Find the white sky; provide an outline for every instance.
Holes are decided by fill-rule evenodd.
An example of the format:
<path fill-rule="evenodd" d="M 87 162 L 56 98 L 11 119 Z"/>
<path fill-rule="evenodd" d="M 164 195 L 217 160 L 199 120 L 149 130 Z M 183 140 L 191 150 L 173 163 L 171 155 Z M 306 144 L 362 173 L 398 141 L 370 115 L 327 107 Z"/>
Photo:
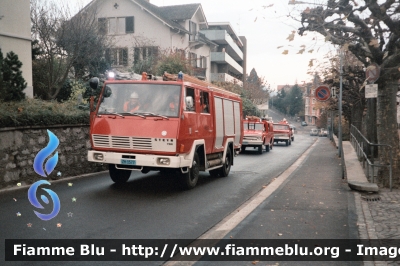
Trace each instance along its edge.
<path fill-rule="evenodd" d="M 151 3 L 158 6 L 197 3 L 201 4 L 208 22 L 229 22 L 237 34 L 247 38 L 247 53 L 248 57 L 247 62 L 247 71 L 249 75 L 252 68 L 255 68 L 259 77 L 263 77 L 271 87 L 271 89 L 275 89 L 277 85 L 293 84 L 297 83 L 301 84 L 305 81 L 310 81 L 311 77 L 307 73 L 310 59 L 320 58 L 331 49 L 321 41 L 316 42 L 312 37 L 317 36 L 309 32 L 307 37 L 302 37 L 296 34 L 294 40 L 290 42 L 286 39 L 292 31 L 296 31 L 300 23 L 296 22 L 287 15 L 292 14 L 298 17 L 299 11 L 313 6 L 312 4 L 288 5 L 289 0 L 150 0 Z M 87 4 L 91 0 L 69 0 L 70 4 L 77 3 L 81 6 Z M 302 45 L 306 45 L 304 54 L 297 54 Z M 287 49 L 289 51 L 288 55 L 283 55 L 282 52 Z M 320 2 L 323 0 L 309 0 L 308 2 Z M 310 49 L 314 49 L 314 53 L 308 53 Z M 278 50 L 278 46 L 284 46 Z"/>

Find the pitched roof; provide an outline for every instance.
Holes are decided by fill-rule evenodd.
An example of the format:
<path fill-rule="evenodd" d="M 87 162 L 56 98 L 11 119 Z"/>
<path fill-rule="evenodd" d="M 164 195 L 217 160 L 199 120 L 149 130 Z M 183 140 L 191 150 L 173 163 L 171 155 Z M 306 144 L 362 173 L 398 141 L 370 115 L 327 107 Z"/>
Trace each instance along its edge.
<path fill-rule="evenodd" d="M 184 20 L 191 19 L 199 8 L 200 4 L 196 3 L 195 4 L 191 4 L 179 5 L 168 6 L 158 7 L 163 14 L 168 18 L 175 21 L 178 20 Z"/>
<path fill-rule="evenodd" d="M 162 12 L 161 8 L 157 6 L 150 3 L 149 1 L 145 0 L 132 0 L 130 1 L 134 2 L 145 9 L 151 14 L 159 19 L 165 23 L 166 25 L 184 32 L 189 33 L 184 27 L 174 21 L 170 19 Z"/>

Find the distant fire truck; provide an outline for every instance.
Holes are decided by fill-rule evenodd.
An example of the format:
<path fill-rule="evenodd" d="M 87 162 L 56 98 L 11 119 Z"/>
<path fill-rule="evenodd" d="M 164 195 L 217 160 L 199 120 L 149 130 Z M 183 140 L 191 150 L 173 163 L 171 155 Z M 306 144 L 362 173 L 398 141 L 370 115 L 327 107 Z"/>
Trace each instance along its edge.
<path fill-rule="evenodd" d="M 209 171 L 211 175 L 224 177 L 228 175 L 233 164 L 234 155 L 240 151 L 243 136 L 242 115 L 242 102 L 240 96 L 189 76 L 164 74 L 165 81 L 148 79 L 148 75 L 144 72 L 141 80 L 108 80 L 104 83 L 97 106 L 94 108 L 93 97 L 91 103 L 90 138 L 92 148 L 88 152 L 88 161 L 108 164 L 110 177 L 116 183 L 125 183 L 131 175 L 131 169 L 147 173 L 152 170 L 157 170 L 163 173 L 175 173 L 184 188 L 189 189 L 196 186 L 200 171 Z M 98 88 L 98 78 L 93 78 L 90 83 L 93 89 Z"/>
<path fill-rule="evenodd" d="M 286 118 L 278 123 L 274 123 L 274 143 L 283 142 L 285 142 L 286 146 L 291 145 L 292 139 L 294 139 L 292 128 L 291 128 L 286 120 Z"/>
<path fill-rule="evenodd" d="M 242 146 L 242 151 L 244 151 L 247 147 L 251 147 L 258 148 L 258 154 L 262 154 L 264 145 L 266 152 L 269 152 L 273 147 L 274 134 L 273 130 L 273 126 L 272 122 L 268 121 L 265 119 L 261 119 L 258 117 L 252 116 L 248 116 L 243 122 L 244 134 Z"/>

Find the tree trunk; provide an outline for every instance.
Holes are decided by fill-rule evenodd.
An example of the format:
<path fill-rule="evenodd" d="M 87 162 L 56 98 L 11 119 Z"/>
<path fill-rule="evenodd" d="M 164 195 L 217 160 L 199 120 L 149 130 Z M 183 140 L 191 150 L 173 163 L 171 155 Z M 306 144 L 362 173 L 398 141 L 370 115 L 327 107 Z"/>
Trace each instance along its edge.
<path fill-rule="evenodd" d="M 396 98 L 398 87 L 398 79 L 382 79 L 378 84 L 377 118 L 377 135 L 379 144 L 386 144 L 391 145 L 392 149 L 385 147 L 379 147 L 379 159 L 381 164 L 389 164 L 391 159 L 391 155 L 393 155 L 393 164 L 392 169 L 393 187 L 399 187 L 400 182 L 399 175 L 398 163 L 399 153 L 398 155 L 399 147 L 399 138 L 397 126 L 397 103 Z M 379 169 L 378 182 L 379 184 L 385 187 L 389 187 L 389 167 L 382 167 Z"/>

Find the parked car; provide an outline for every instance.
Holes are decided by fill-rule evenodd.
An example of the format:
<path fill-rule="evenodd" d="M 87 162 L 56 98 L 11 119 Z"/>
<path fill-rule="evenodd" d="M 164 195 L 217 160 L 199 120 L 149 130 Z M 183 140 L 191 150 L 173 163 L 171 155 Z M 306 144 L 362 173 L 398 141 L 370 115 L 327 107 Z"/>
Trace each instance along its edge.
<path fill-rule="evenodd" d="M 308 126 L 307 122 L 303 121 L 301 122 L 301 126 Z"/>
<path fill-rule="evenodd" d="M 310 134 L 310 136 L 318 136 L 319 132 L 320 131 L 316 128 L 312 128 L 314 129 L 311 129 Z"/>
<path fill-rule="evenodd" d="M 318 136 L 323 137 L 327 137 L 328 133 L 326 129 L 322 128 L 321 128 L 319 132 Z"/>

